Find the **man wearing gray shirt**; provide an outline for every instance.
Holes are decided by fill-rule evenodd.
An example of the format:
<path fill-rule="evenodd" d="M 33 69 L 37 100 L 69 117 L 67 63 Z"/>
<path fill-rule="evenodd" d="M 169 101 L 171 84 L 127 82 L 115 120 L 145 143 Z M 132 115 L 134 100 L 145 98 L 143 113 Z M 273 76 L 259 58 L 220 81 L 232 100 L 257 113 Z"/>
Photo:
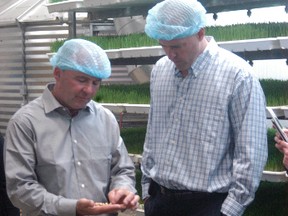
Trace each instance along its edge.
<path fill-rule="evenodd" d="M 119 210 L 137 208 L 139 196 L 135 194 L 135 175 L 133 163 L 129 157 L 123 141 L 120 135 L 118 124 L 115 118 L 111 112 L 92 100 L 100 86 L 101 80 L 110 76 L 111 68 L 109 60 L 105 52 L 98 45 L 82 39 L 73 39 L 65 42 L 50 61 L 54 69 L 54 77 L 57 82 L 48 84 L 42 96 L 29 103 L 16 112 L 9 122 L 6 133 L 6 137 L 4 158 L 6 173 L 8 195 L 14 205 L 21 209 L 23 216 L 44 215 L 82 216 L 87 215 L 116 215 Z"/>

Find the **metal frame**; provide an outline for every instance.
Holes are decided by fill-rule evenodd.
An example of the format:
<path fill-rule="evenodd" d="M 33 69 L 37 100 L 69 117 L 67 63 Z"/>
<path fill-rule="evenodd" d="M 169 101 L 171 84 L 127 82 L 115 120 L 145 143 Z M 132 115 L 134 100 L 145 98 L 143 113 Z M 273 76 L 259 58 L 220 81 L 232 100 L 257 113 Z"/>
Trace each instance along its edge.
<path fill-rule="evenodd" d="M 58 3 L 48 3 L 47 5 L 49 12 L 65 12 L 69 11 L 82 12 L 91 12 L 93 11 L 99 13 L 99 18 L 103 18 L 107 17 L 112 18 L 124 16 L 143 15 L 145 16 L 150 8 L 163 0 L 75 0 L 65 1 Z M 288 4 L 286 0 L 226 0 L 220 0 L 216 1 L 212 0 L 200 0 L 200 1 L 206 9 L 208 13 L 217 13 L 226 11 L 241 10 L 250 10 L 254 8 L 270 7 L 275 6 L 279 6 L 283 5 L 286 6 L 286 12 L 287 10 Z"/>
<path fill-rule="evenodd" d="M 259 39 L 243 40 L 224 42 L 218 42 L 218 45 L 223 48 L 235 53 L 237 55 L 248 61 L 270 59 L 288 59 L 288 37 L 280 37 L 276 38 L 269 38 Z M 124 48 L 120 49 L 106 50 L 106 52 L 112 64 L 117 65 L 134 65 L 153 64 L 165 54 L 161 46 L 154 46 L 152 47 Z"/>

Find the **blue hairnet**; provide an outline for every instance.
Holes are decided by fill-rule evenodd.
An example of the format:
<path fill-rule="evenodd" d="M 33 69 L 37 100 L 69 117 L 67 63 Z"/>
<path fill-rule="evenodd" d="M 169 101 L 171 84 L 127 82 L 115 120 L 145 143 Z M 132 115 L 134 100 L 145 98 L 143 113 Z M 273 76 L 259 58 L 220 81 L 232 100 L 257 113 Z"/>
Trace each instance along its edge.
<path fill-rule="evenodd" d="M 193 35 L 197 33 L 201 28 L 205 27 L 206 23 L 206 11 L 202 4 L 196 0 L 165 0 L 155 5 L 148 13 L 146 20 L 145 31 L 148 36 L 155 39 L 160 40 L 170 40 L 188 37 Z"/>
<path fill-rule="evenodd" d="M 97 78 L 101 79 L 108 78 L 111 74 L 111 65 L 107 55 L 105 51 L 100 47 L 94 43 L 83 39 L 72 39 L 66 41 L 59 49 L 57 53 L 50 59 L 50 63 L 51 63 L 53 67 L 58 67 L 62 70 L 69 70 L 78 71 Z"/>

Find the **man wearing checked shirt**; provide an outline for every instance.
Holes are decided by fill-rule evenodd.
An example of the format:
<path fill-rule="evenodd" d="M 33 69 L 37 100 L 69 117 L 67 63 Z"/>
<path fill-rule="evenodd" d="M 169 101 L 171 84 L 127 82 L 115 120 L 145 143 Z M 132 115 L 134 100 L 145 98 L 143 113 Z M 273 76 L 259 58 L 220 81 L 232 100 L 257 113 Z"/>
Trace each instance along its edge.
<path fill-rule="evenodd" d="M 233 216 L 243 215 L 245 209 L 253 200 L 260 181 L 267 158 L 267 130 L 266 126 L 265 97 L 258 80 L 251 75 L 252 68 L 247 62 L 230 52 L 219 47 L 213 38 L 205 36 L 205 18 L 206 10 L 197 0 L 166 0 L 153 7 L 148 13 L 146 20 L 145 32 L 150 37 L 158 40 L 167 55 L 157 62 L 151 73 L 151 103 L 142 163 L 142 195 L 145 202 L 145 216 L 218 216 L 222 215 Z"/>

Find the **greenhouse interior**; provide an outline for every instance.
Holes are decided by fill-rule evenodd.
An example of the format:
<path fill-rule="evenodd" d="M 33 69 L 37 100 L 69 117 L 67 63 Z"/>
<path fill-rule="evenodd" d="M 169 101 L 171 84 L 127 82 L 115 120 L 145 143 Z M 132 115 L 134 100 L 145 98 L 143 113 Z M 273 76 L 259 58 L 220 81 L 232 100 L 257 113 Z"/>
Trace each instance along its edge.
<path fill-rule="evenodd" d="M 137 168 L 137 190 L 141 195 L 141 173 L 140 168 L 148 115 L 150 107 L 149 102 L 149 88 L 150 74 L 154 64 L 166 54 L 158 42 L 147 37 L 144 32 L 145 19 L 149 9 L 161 1 L 157 0 L 2 0 L 0 4 L 0 84 L 0 133 L 5 134 L 8 122 L 12 115 L 20 108 L 41 95 L 46 85 L 54 79 L 49 59 L 68 38 L 84 38 L 95 42 L 105 50 L 112 65 L 112 73 L 110 77 L 104 80 L 95 100 L 113 112 L 118 121 L 121 133 L 131 158 Z M 255 76 L 259 79 L 266 97 L 268 107 L 272 109 L 284 127 L 288 127 L 288 4 L 286 0 L 255 0 L 225 1 L 199 0 L 207 10 L 207 16 L 210 23 L 207 27 L 206 33 L 214 36 L 219 46 L 232 52 L 246 60 L 255 69 Z M 267 109 L 268 162 L 263 173 L 261 184 L 256 194 L 255 199 L 245 212 L 244 216 L 283 216 L 288 215 L 288 179 L 282 163 L 282 155 L 274 146 L 274 135 L 276 131 L 272 128 L 271 115 Z M 270 9 L 276 8 L 283 13 L 283 20 L 269 20 L 257 14 L 261 9 Z M 223 17 L 240 11 L 244 18 L 237 17 L 225 26 L 221 25 Z M 125 216 L 132 215 L 145 216 L 141 199 L 140 206 L 135 213 L 125 212 L 118 214 Z M 242 23 L 245 18 L 248 22 Z M 255 22 L 252 18 L 260 20 Z M 276 17 L 274 12 L 271 17 Z"/>

